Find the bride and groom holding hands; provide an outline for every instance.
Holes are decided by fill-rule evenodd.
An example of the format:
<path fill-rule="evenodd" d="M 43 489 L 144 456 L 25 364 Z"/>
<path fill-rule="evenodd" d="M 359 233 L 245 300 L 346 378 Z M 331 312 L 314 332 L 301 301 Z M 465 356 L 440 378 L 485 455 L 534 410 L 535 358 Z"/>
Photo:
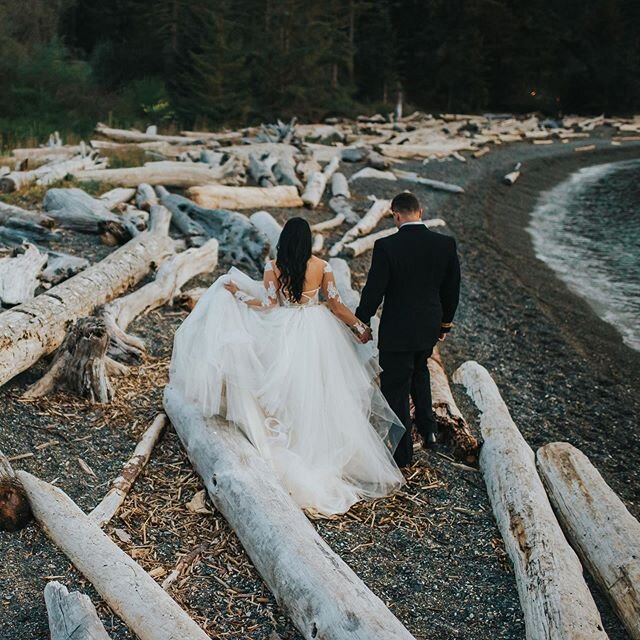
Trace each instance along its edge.
<path fill-rule="evenodd" d="M 330 264 L 312 254 L 312 235 L 307 221 L 294 217 L 285 224 L 279 240 L 276 259 L 266 263 L 263 282 L 256 282 L 234 267 L 209 288 L 175 334 L 170 379 L 207 416 L 222 415 L 239 428 L 271 466 L 276 476 L 298 505 L 312 515 L 325 516 L 346 512 L 356 501 L 390 495 L 405 483 L 399 467 L 410 465 L 413 453 L 409 399 L 414 399 L 416 426 L 427 447 L 435 445 L 436 424 L 433 417 L 427 360 L 438 340 L 443 340 L 450 329 L 459 298 L 460 270 L 454 239 L 431 231 L 422 222 L 422 208 L 414 195 L 404 191 L 393 199 L 391 209 L 398 232 L 375 242 L 370 271 L 355 314 L 342 302 Z M 373 343 L 370 322 L 382 303 L 383 307 L 378 334 L 378 355 Z"/>

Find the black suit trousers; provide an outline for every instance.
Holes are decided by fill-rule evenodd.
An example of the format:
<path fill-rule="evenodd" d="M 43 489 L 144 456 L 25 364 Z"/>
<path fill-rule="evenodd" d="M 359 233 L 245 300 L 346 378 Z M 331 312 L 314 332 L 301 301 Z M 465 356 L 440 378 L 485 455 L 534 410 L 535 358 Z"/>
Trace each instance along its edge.
<path fill-rule="evenodd" d="M 411 435 L 411 423 L 409 397 L 414 400 L 416 424 L 419 433 L 424 437 L 431 431 L 437 430 L 432 410 L 432 403 L 429 372 L 427 364 L 427 360 L 433 349 L 426 351 L 380 351 L 379 356 L 380 365 L 382 369 L 381 378 L 381 390 L 391 408 L 400 419 L 405 427 L 406 431 L 397 448 L 394 457 L 398 466 L 406 466 L 411 463 L 413 455 L 413 447 Z"/>

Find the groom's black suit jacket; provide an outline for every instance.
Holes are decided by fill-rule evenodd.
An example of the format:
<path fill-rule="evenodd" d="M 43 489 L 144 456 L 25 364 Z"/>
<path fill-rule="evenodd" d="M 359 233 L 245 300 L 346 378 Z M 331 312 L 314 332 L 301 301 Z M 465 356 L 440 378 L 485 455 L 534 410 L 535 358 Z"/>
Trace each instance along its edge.
<path fill-rule="evenodd" d="M 452 237 L 430 231 L 422 224 L 409 224 L 401 227 L 397 233 L 377 241 L 374 245 L 371 268 L 355 315 L 367 325 L 384 299 L 384 304 L 380 325 L 378 346 L 381 351 L 431 351 L 441 333 L 448 331 L 458 305 L 460 282 L 460 270 L 455 241 Z"/>

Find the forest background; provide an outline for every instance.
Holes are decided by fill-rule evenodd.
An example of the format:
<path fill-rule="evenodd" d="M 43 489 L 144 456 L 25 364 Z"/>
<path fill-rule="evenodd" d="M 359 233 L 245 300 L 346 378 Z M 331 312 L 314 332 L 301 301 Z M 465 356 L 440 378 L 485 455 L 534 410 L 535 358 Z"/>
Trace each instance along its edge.
<path fill-rule="evenodd" d="M 83 137 L 100 121 L 123 127 L 156 124 L 171 129 L 244 125 L 294 116 L 306 121 L 327 117 L 391 111 L 401 90 L 407 111 L 414 108 L 432 112 L 541 112 L 551 116 L 564 113 L 625 115 L 640 109 L 640 2 L 636 0 L 343 0 L 21 0 L 0 0 L 0 148 L 29 139 L 41 140 L 54 130 Z"/>

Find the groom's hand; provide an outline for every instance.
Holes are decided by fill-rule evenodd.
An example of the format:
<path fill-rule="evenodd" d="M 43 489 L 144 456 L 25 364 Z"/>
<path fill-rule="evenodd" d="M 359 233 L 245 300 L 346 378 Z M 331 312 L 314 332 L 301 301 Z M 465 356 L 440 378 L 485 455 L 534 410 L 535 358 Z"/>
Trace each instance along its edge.
<path fill-rule="evenodd" d="M 365 344 L 372 340 L 373 337 L 371 328 L 367 327 L 365 331 L 358 337 L 358 340 L 363 344 Z"/>
<path fill-rule="evenodd" d="M 444 342 L 446 340 L 447 334 L 448 333 L 441 333 L 438 338 L 439 343 L 440 342 Z"/>

